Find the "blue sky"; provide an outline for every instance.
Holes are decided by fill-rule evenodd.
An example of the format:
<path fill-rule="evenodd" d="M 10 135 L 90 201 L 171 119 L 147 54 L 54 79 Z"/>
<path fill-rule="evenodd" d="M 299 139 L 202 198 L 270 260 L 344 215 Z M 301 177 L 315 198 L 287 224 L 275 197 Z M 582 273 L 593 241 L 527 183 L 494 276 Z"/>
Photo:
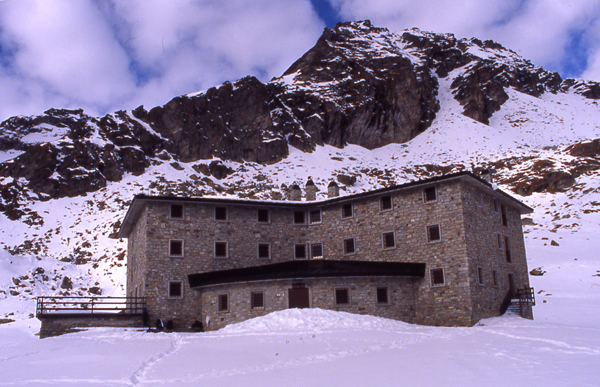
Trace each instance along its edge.
<path fill-rule="evenodd" d="M 454 33 L 458 37 L 476 37 L 495 40 L 549 70 L 557 71 L 564 77 L 578 77 L 600 81 L 600 0 L 464 0 L 459 3 L 452 0 L 93 0 L 0 0 L 0 121 L 14 115 L 33 115 L 49 108 L 83 108 L 92 116 L 123 109 L 131 109 L 141 104 L 150 107 L 165 103 L 174 96 L 201 90 L 248 75 L 254 75 L 265 81 L 279 75 L 316 42 L 325 27 L 333 27 L 338 21 L 370 19 L 373 24 L 395 31 L 415 27 L 430 31 Z"/>

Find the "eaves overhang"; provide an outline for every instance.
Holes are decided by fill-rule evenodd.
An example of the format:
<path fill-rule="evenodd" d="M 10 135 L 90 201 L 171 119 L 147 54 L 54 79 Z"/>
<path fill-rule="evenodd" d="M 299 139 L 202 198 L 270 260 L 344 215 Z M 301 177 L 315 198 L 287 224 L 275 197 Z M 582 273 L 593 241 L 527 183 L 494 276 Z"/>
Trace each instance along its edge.
<path fill-rule="evenodd" d="M 210 286 L 249 282 L 276 280 L 287 280 L 317 278 L 356 277 L 402 277 L 425 278 L 425 263 L 390 262 L 354 261 L 320 260 L 296 260 L 271 264 L 188 275 L 189 284 L 192 289 Z"/>

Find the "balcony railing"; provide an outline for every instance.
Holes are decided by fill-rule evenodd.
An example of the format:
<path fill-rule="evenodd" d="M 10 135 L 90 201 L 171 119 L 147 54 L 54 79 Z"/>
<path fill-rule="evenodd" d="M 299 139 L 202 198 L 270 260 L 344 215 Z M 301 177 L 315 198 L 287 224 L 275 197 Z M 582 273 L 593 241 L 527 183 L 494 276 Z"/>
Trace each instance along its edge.
<path fill-rule="evenodd" d="M 37 317 L 55 314 L 119 314 L 142 314 L 146 307 L 146 301 L 144 297 L 78 297 L 46 296 L 37 297 L 36 315 Z"/>

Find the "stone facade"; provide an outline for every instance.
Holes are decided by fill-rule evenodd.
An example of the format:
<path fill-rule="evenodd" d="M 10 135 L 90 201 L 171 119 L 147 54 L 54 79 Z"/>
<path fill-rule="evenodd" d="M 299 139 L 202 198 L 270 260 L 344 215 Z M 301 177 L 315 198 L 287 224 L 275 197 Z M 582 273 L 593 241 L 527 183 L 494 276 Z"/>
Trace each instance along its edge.
<path fill-rule="evenodd" d="M 471 173 L 460 173 L 354 195 L 313 201 L 267 201 L 232 199 L 135 196 L 118 236 L 129 238 L 127 296 L 145 296 L 150 320 L 172 321 L 176 330 L 186 330 L 195 322 L 201 322 L 205 329 L 217 329 L 229 324 L 290 307 L 290 289 L 303 288 L 308 306 L 381 316 L 425 325 L 472 326 L 481 318 L 497 315 L 510 287 L 509 273 L 513 289 L 529 287 L 520 215 L 532 210 Z M 191 288 L 187 277 L 192 274 L 220 272 L 291 261 L 297 259 L 319 259 L 340 261 L 421 263 L 426 265 L 425 276 L 371 276 L 253 280 Z M 262 306 L 252 307 L 252 293 L 262 293 Z M 348 298 L 346 303 L 336 304 L 336 296 Z M 511 253 L 507 263 L 506 243 Z"/>

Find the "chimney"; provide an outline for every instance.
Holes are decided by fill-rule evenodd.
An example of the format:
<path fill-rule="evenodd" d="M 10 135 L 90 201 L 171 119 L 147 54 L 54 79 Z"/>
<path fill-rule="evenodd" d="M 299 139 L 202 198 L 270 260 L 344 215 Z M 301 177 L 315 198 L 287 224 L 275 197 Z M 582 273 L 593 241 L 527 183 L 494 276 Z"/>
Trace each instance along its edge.
<path fill-rule="evenodd" d="M 491 171 L 488 169 L 483 169 L 480 173 L 480 178 L 486 181 L 491 184 L 493 184 L 493 177 Z"/>
<path fill-rule="evenodd" d="M 316 200 L 316 190 L 317 190 L 315 185 L 311 178 L 309 177 L 305 187 L 306 197 L 306 201 L 312 201 Z"/>
<path fill-rule="evenodd" d="M 302 193 L 300 188 L 297 184 L 293 184 L 290 191 L 290 197 L 289 197 L 291 201 L 301 201 L 301 199 Z"/>
<path fill-rule="evenodd" d="M 339 186 L 334 182 L 336 181 L 331 181 L 329 185 L 328 186 L 328 196 L 329 198 L 338 197 L 339 195 Z"/>

